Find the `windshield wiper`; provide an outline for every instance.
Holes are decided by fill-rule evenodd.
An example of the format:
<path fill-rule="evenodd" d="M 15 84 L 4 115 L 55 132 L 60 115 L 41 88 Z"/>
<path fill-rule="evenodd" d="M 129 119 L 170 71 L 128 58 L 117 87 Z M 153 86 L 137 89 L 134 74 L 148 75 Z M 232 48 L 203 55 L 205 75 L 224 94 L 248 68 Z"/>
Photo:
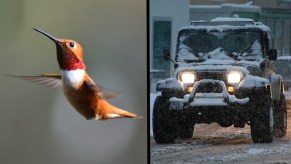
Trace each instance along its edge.
<path fill-rule="evenodd" d="M 238 53 L 238 54 L 242 54 L 248 50 L 249 50 L 249 48 L 254 44 L 252 43 L 251 43 L 247 45 L 243 50 Z"/>

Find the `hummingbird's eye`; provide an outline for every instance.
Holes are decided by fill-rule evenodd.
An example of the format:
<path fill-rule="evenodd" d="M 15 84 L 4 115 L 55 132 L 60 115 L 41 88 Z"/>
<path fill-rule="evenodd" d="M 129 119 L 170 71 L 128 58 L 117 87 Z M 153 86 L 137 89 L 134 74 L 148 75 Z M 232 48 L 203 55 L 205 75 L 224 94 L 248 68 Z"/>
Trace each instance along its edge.
<path fill-rule="evenodd" d="M 69 43 L 70 47 L 74 47 L 74 42 L 71 42 Z"/>

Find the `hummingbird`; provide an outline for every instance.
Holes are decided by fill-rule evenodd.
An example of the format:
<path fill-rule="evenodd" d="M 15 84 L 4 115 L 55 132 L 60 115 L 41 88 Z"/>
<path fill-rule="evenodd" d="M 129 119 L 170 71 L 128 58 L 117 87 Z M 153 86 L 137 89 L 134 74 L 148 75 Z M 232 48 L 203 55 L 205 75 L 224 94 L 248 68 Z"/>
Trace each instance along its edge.
<path fill-rule="evenodd" d="M 121 109 L 110 104 L 107 100 L 111 98 L 115 97 L 115 93 L 104 88 L 95 83 L 90 77 L 86 71 L 86 66 L 83 61 L 83 51 L 81 45 L 77 42 L 73 40 L 61 39 L 56 38 L 49 34 L 37 28 L 32 28 L 36 31 L 44 35 L 54 42 L 56 46 L 57 54 L 57 59 L 60 69 L 60 74 L 46 74 L 31 76 L 13 75 L 23 79 L 53 88 L 61 88 L 65 96 L 68 101 L 75 109 L 80 114 L 88 120 L 105 120 L 115 118 L 129 117 L 130 118 L 137 118 L 137 115 Z"/>

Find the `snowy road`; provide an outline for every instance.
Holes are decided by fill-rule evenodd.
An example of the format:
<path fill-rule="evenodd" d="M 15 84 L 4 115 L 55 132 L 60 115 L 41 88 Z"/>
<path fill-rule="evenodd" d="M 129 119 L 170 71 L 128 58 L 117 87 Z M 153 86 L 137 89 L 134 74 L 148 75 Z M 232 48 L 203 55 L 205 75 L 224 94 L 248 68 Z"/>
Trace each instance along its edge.
<path fill-rule="evenodd" d="M 217 123 L 208 124 L 195 125 L 193 138 L 189 139 L 177 139 L 175 144 L 156 144 L 152 136 L 150 142 L 151 149 L 150 153 L 151 157 L 151 163 L 273 163 L 291 163 L 291 111 L 288 109 L 288 129 L 286 137 L 280 138 L 275 138 L 272 144 L 253 144 L 251 138 L 249 126 L 240 129 L 231 127 L 227 128 L 221 128 Z M 151 95 L 152 99 L 157 95 Z"/>

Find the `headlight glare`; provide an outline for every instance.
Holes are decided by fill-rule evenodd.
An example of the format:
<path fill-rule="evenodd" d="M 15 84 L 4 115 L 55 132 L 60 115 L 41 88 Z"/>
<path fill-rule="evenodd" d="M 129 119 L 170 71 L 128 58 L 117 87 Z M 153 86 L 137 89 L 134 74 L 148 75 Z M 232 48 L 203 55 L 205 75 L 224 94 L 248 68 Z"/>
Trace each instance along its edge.
<path fill-rule="evenodd" d="M 227 79 L 228 83 L 232 84 L 237 83 L 239 83 L 240 82 L 242 78 L 242 74 L 239 72 L 231 72 L 227 75 Z"/>
<path fill-rule="evenodd" d="M 185 72 L 180 75 L 180 80 L 184 83 L 194 83 L 195 77 L 195 75 L 193 73 L 189 72 Z"/>

